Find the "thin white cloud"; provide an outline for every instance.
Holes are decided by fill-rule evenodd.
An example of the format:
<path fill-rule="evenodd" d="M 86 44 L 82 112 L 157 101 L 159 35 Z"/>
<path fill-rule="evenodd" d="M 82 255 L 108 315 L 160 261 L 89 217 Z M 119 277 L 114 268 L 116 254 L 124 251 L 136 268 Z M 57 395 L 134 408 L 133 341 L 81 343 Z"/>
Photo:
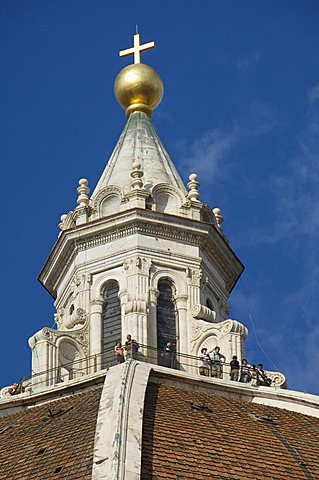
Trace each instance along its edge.
<path fill-rule="evenodd" d="M 308 94 L 308 96 L 310 103 L 314 103 L 315 101 L 319 100 L 319 83 L 316 84 L 316 85 L 309 89 Z"/>
<path fill-rule="evenodd" d="M 318 187 L 319 181 L 319 116 L 313 104 L 317 94 L 319 99 L 319 84 L 309 90 L 308 101 L 308 122 L 297 140 L 297 152 L 294 158 L 287 162 L 287 168 L 284 174 L 274 174 L 268 178 L 268 190 L 272 192 L 275 199 L 272 205 L 272 214 L 273 222 L 264 226 L 257 220 L 255 226 L 251 223 L 248 239 L 246 232 L 242 242 L 253 244 L 272 243 L 288 239 L 292 246 L 305 241 L 305 236 L 310 238 L 315 237 L 319 240 L 319 191 Z"/>
<path fill-rule="evenodd" d="M 242 72 L 246 72 L 248 70 L 257 63 L 258 63 L 261 57 L 261 53 L 259 52 L 253 52 L 242 56 L 237 62 L 236 67 L 237 65 L 238 70 Z"/>
<path fill-rule="evenodd" d="M 201 137 L 194 140 L 188 140 L 184 139 L 177 144 L 179 151 L 178 156 L 184 159 L 178 163 L 182 164 L 184 171 L 193 171 L 198 174 L 200 182 L 204 184 L 210 182 L 212 178 L 217 179 L 224 178 L 227 174 L 230 160 L 233 152 L 238 145 L 243 144 L 263 135 L 271 130 L 278 124 L 277 115 L 273 109 L 266 105 L 261 103 L 255 102 L 249 108 L 245 116 L 233 120 L 231 125 L 224 129 L 220 128 L 207 131 Z"/>

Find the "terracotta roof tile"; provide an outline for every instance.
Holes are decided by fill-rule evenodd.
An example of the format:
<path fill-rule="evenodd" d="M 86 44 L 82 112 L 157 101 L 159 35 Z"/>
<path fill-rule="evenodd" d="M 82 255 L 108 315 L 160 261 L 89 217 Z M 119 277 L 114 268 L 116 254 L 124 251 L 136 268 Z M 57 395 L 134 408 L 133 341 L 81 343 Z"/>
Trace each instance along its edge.
<path fill-rule="evenodd" d="M 77 394 L 41 404 L 9 416 L 0 418 L 0 430 L 7 428 L 0 436 L 0 480 L 23 480 L 50 479 L 87 480 L 91 479 L 93 455 L 93 448 L 97 415 L 101 393 L 101 387 Z"/>
<path fill-rule="evenodd" d="M 201 393 L 175 387 L 150 383 L 146 393 L 143 430 L 142 465 L 142 479 L 146 480 L 163 478 L 200 480 L 205 478 L 235 480 L 263 480 L 267 479 L 280 480 L 306 479 L 319 480 L 319 419 L 281 409 L 223 398 L 210 393 Z"/>

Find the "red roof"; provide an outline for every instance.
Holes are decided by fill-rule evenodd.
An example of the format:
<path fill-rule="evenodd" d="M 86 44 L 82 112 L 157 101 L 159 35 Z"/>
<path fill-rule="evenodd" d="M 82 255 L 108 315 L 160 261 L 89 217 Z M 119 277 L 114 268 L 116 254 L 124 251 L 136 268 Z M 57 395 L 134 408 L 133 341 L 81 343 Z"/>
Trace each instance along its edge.
<path fill-rule="evenodd" d="M 150 383 L 147 388 L 143 427 L 142 468 L 142 480 L 177 479 L 201 480 L 207 478 L 222 480 L 254 480 L 269 479 L 284 480 L 319 479 L 319 419 L 286 410 L 245 402 L 241 402 L 217 396 L 212 393 L 203 393 L 162 384 Z"/>
<path fill-rule="evenodd" d="M 93 456 L 93 449 L 97 415 L 101 392 L 101 387 L 52 401 L 46 402 L 42 404 L 8 416 L 0 418 L 0 480 L 62 479 L 75 480 L 87 480 L 91 479 Z"/>

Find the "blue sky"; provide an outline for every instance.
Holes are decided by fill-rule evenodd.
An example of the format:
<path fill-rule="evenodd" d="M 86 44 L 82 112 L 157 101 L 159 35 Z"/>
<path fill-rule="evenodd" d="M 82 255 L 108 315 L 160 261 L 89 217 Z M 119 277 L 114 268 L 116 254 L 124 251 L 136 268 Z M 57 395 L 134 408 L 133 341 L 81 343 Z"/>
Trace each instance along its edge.
<path fill-rule="evenodd" d="M 144 55 L 143 60 L 159 72 L 165 84 L 164 99 L 154 115 L 154 123 L 163 142 L 184 179 L 193 171 L 200 176 L 202 201 L 221 209 L 225 220 L 223 226 L 232 246 L 247 268 L 231 297 L 231 317 L 243 322 L 250 330 L 246 356 L 253 363 L 262 361 L 267 368 L 274 369 L 272 362 L 287 375 L 290 388 L 319 394 L 317 371 L 319 356 L 318 292 L 319 288 L 319 7 L 318 1 L 213 1 L 109 2 L 105 0 L 5 1 L 0 2 L 0 58 L 2 73 L 0 78 L 1 184 L 1 317 L 2 333 L 0 338 L 1 386 L 17 380 L 30 372 L 30 354 L 27 339 L 40 328 L 53 325 L 53 301 L 37 281 L 37 276 L 57 237 L 60 215 L 76 207 L 76 186 L 79 178 L 86 177 L 93 189 L 125 123 L 125 116 L 112 94 L 115 75 L 131 60 L 118 58 L 117 51 L 130 47 L 136 23 L 145 42 L 156 40 L 157 49 Z M 254 335 L 249 313 L 253 319 L 258 339 L 267 356 L 260 350 Z"/>

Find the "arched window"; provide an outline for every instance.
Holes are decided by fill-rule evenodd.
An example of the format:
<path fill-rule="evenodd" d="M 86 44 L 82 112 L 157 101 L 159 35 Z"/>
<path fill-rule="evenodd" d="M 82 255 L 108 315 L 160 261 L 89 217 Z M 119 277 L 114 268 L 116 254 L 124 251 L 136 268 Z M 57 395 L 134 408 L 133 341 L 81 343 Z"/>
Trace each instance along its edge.
<path fill-rule="evenodd" d="M 176 329 L 176 317 L 174 300 L 173 295 L 173 291 L 171 283 L 167 280 L 161 280 L 158 285 L 159 294 L 157 302 L 157 347 L 160 351 L 164 349 L 165 346 L 168 341 L 172 341 L 175 347 L 176 347 L 177 334 Z"/>
<path fill-rule="evenodd" d="M 118 295 L 119 291 L 119 284 L 115 281 L 109 281 L 103 293 L 104 301 L 102 313 L 102 354 L 103 352 L 102 361 L 102 368 L 109 366 L 114 362 L 114 347 L 117 341 L 121 341 L 121 303 Z"/>

